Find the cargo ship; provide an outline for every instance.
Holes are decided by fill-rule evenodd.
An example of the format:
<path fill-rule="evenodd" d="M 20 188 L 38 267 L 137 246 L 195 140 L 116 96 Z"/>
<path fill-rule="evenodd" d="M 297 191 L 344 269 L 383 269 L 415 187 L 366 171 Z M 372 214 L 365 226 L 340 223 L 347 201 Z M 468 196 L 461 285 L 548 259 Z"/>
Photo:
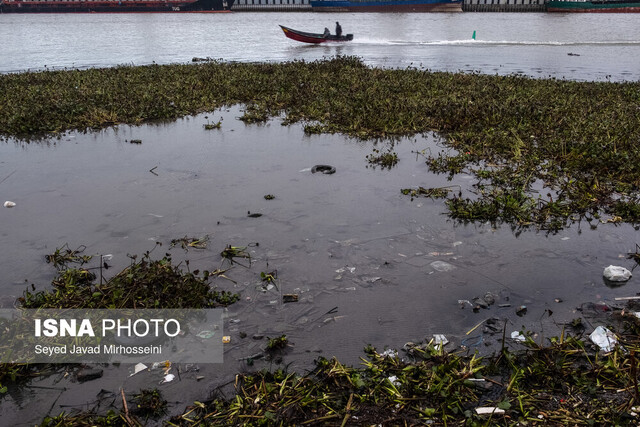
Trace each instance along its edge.
<path fill-rule="evenodd" d="M 235 0 L 0 0 L 0 13 L 113 13 L 132 12 L 136 13 L 151 12 L 229 12 Z"/>
<path fill-rule="evenodd" d="M 640 0 L 577 0 L 547 0 L 546 7 L 547 12 L 559 12 L 582 13 L 640 13 Z"/>
<path fill-rule="evenodd" d="M 329 12 L 462 12 L 462 8 L 463 0 L 310 0 L 312 11 Z"/>

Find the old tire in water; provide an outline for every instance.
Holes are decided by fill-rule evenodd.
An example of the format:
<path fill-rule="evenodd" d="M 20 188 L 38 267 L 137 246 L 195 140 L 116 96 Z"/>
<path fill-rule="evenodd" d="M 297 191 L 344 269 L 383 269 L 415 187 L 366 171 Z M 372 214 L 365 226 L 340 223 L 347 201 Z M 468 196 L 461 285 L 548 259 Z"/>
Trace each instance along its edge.
<path fill-rule="evenodd" d="M 336 168 L 332 166 L 328 165 L 316 165 L 311 168 L 311 172 L 314 173 L 332 174 L 336 172 Z"/>

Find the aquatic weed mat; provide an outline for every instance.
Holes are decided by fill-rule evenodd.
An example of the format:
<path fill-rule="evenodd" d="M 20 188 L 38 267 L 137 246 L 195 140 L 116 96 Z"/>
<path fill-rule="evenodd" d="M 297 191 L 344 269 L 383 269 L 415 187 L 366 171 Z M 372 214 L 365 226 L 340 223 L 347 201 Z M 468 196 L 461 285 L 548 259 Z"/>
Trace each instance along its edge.
<path fill-rule="evenodd" d="M 246 105 L 241 121 L 255 124 L 284 115 L 284 124 L 302 122 L 306 133 L 341 133 L 362 139 L 395 137 L 434 131 L 444 137 L 448 152 L 424 153 L 431 172 L 453 175 L 464 172 L 475 176 L 478 180 L 468 192 L 450 195 L 445 201 L 451 217 L 459 221 L 506 222 L 519 229 L 532 226 L 554 232 L 575 221 L 586 221 L 592 228 L 602 222 L 640 222 L 639 187 L 640 181 L 640 83 L 578 82 L 551 79 L 436 72 L 411 68 L 401 70 L 368 68 L 356 57 L 340 57 L 312 62 L 297 61 L 275 64 L 243 64 L 218 61 L 185 65 L 120 66 L 115 68 L 10 74 L 0 76 L 0 135 L 22 137 L 49 136 L 73 129 L 102 128 L 120 123 L 137 124 L 154 120 L 173 119 L 236 104 Z"/>
<path fill-rule="evenodd" d="M 430 343 L 407 345 L 403 354 L 390 350 L 379 352 L 373 347 L 366 347 L 361 367 L 346 366 L 335 359 L 318 358 L 313 371 L 303 375 L 280 370 L 238 374 L 235 381 L 236 396 L 226 398 L 219 393 L 210 400 L 193 402 L 184 412 L 165 421 L 167 425 L 181 426 L 206 425 L 423 425 L 636 425 L 638 416 L 637 360 L 635 356 L 637 340 L 606 354 L 600 353 L 589 344 L 572 336 L 563 336 L 542 347 L 529 339 L 524 344 L 524 349 L 513 351 L 505 349 L 497 356 L 482 358 L 446 352 Z M 45 418 L 41 425 L 126 425 L 127 413 L 123 410 L 100 416 L 91 413 L 65 414 Z"/>
<path fill-rule="evenodd" d="M 56 274 L 51 283 L 51 289 L 37 290 L 34 284 L 25 290 L 22 297 L 18 298 L 17 304 L 20 308 L 33 309 L 113 309 L 132 308 L 136 309 L 181 308 L 192 309 L 226 307 L 238 301 L 241 295 L 223 289 L 212 282 L 219 278 L 230 280 L 225 274 L 228 270 L 189 270 L 189 262 L 177 263 L 172 260 L 171 254 L 165 253 L 160 259 L 154 259 L 149 250 L 141 256 L 129 255 L 130 265 L 111 277 L 106 279 L 106 271 L 109 267 L 102 256 L 86 255 L 84 246 L 72 250 L 67 243 L 46 256 L 44 260 L 56 269 Z M 20 385 L 32 378 L 47 376 L 74 366 L 61 364 L 0 363 L 0 397 L 8 391 L 7 385 Z M 190 238 L 189 242 L 199 242 L 193 247 L 198 247 L 204 239 Z M 6 319 L 0 319 L 0 330 L 5 325 Z M 2 347 L 3 353 L 8 353 L 9 349 Z"/>

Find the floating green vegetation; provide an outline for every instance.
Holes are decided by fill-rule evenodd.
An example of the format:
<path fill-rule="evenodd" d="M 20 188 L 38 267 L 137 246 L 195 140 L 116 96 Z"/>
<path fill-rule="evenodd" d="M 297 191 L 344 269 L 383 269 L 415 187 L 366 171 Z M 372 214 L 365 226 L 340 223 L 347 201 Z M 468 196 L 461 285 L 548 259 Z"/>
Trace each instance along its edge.
<path fill-rule="evenodd" d="M 172 425 L 424 425 L 628 425 L 637 423 L 638 388 L 637 379 L 637 324 L 629 334 L 636 336 L 624 343 L 627 350 L 618 348 L 607 354 L 599 353 L 589 344 L 575 337 L 565 336 L 552 338 L 547 346 L 538 345 L 529 336 L 523 343 L 523 350 L 514 351 L 502 350 L 499 355 L 486 358 L 448 353 L 430 343 L 407 345 L 405 358 L 393 351 L 377 352 L 375 348 L 366 347 L 362 367 L 356 368 L 345 365 L 334 359 L 318 358 L 315 370 L 305 376 L 280 370 L 242 374 L 237 377 L 235 397 L 194 403 L 180 416 L 171 418 Z M 481 414 L 483 407 L 490 413 Z"/>
<path fill-rule="evenodd" d="M 381 153 L 379 149 L 373 149 L 373 153 L 366 156 L 367 161 L 372 165 L 376 165 L 381 166 L 382 169 L 390 169 L 398 163 L 398 155 L 390 150 L 386 152 Z"/>
<path fill-rule="evenodd" d="M 209 236 L 205 234 L 205 236 L 201 238 L 189 237 L 186 236 L 182 238 L 178 239 L 173 239 L 170 243 L 171 247 L 179 246 L 186 250 L 190 249 L 188 248 L 204 249 L 207 247 L 209 240 Z"/>
<path fill-rule="evenodd" d="M 211 123 L 209 122 L 208 117 L 204 117 L 207 118 L 207 123 L 203 125 L 204 129 L 206 130 L 221 129 L 222 119 L 223 121 L 222 116 L 219 121 L 215 123 Z"/>
<path fill-rule="evenodd" d="M 135 409 L 131 412 L 140 417 L 156 419 L 161 417 L 167 413 L 167 409 L 168 403 L 162 396 L 161 392 L 157 389 L 141 389 L 139 394 L 135 395 L 133 399 L 136 405 Z"/>
<path fill-rule="evenodd" d="M 88 427 L 99 426 L 110 426 L 135 427 L 148 425 L 149 419 L 157 419 L 167 414 L 168 403 L 162 396 L 161 392 L 157 389 L 143 389 L 132 398 L 133 404 L 127 404 L 124 392 L 122 393 L 123 407 L 123 411 L 110 410 L 105 414 L 101 415 L 93 411 L 73 411 L 69 413 L 64 412 L 54 417 L 46 416 L 39 426 L 43 427 L 84 426 Z"/>
<path fill-rule="evenodd" d="M 275 199 L 275 196 L 271 194 L 268 194 L 264 196 L 264 199 L 267 200 L 271 200 Z"/>
<path fill-rule="evenodd" d="M 58 271 L 52 282 L 52 289 L 47 291 L 36 291 L 33 284 L 17 301 L 22 308 L 82 308 L 109 309 L 132 308 L 210 308 L 230 305 L 239 300 L 238 294 L 211 287 L 211 281 L 219 277 L 231 280 L 224 274 L 229 270 L 201 271 L 183 271 L 180 266 L 173 263 L 169 254 L 158 260 L 153 260 L 149 252 L 144 253 L 139 261 L 137 256 L 130 256 L 132 264 L 108 280 L 102 280 L 103 264 L 93 268 L 82 267 L 91 260 L 92 256 L 80 255 L 85 249 L 84 245 L 72 251 L 67 243 L 46 257 L 47 262 L 53 264 Z M 7 391 L 6 384 L 17 384 L 29 378 L 51 374 L 50 365 L 34 364 L 12 364 L 2 363 L 0 367 L 0 395 Z M 99 283 L 93 271 L 101 271 Z"/>
<path fill-rule="evenodd" d="M 270 352 L 272 352 L 278 350 L 282 350 L 286 348 L 288 344 L 288 340 L 287 336 L 283 334 L 279 337 L 275 338 L 269 338 L 267 343 L 266 350 Z"/>
<path fill-rule="evenodd" d="M 463 221 L 517 221 L 517 225 L 556 229 L 576 220 L 590 220 L 604 214 L 618 216 L 622 222 L 640 222 L 640 114 L 638 110 L 640 82 L 581 82 L 508 76 L 434 72 L 411 68 L 402 70 L 368 68 L 356 57 L 338 57 L 314 62 L 262 63 L 245 64 L 210 61 L 195 64 L 133 67 L 9 74 L 0 76 L 0 134 L 24 137 L 108 126 L 119 123 L 139 124 L 146 121 L 177 118 L 234 104 L 246 104 L 243 120 L 248 123 L 264 122 L 272 117 L 284 117 L 284 124 L 302 122 L 307 133 L 338 132 L 358 138 L 387 138 L 435 131 L 444 138 L 445 144 L 459 154 L 434 156 L 427 161 L 433 171 L 453 175 L 464 171 L 478 176 L 479 206 L 469 202 L 451 201 L 452 216 Z"/>
<path fill-rule="evenodd" d="M 64 268 L 71 263 L 77 263 L 81 265 L 88 263 L 92 259 L 92 255 L 81 255 L 87 247 L 81 246 L 72 251 L 66 243 L 62 247 L 58 248 L 51 254 L 45 256 L 46 263 L 51 263 L 57 269 Z"/>
<path fill-rule="evenodd" d="M 313 371 L 303 375 L 279 370 L 239 374 L 236 378 L 236 395 L 226 398 L 218 396 L 206 401 L 195 402 L 178 415 L 164 421 L 169 425 L 183 426 L 242 425 L 466 425 L 475 426 L 498 425 L 512 426 L 527 425 L 638 425 L 640 401 L 637 354 L 640 349 L 640 320 L 630 312 L 638 309 L 637 303 L 633 302 L 623 310 L 616 310 L 609 319 L 619 344 L 606 353 L 582 338 L 582 333 L 573 336 L 566 331 L 539 344 L 529 332 L 521 333 L 524 339 L 514 351 L 505 345 L 496 355 L 485 357 L 458 352 L 448 352 L 432 342 L 405 344 L 402 355 L 392 349 L 380 352 L 368 345 L 360 368 L 345 365 L 334 359 L 319 358 Z M 125 408 L 119 413 L 112 411 L 103 416 L 92 413 L 63 414 L 43 421 L 42 426 L 103 425 L 136 425 L 138 412 Z M 160 414 L 164 407 L 162 396 L 152 390 L 146 392 L 151 406 Z M 269 341 L 275 350 L 287 346 L 286 335 Z"/>
<path fill-rule="evenodd" d="M 400 190 L 403 195 L 410 195 L 412 199 L 416 197 L 422 196 L 431 198 L 435 199 L 440 198 L 446 198 L 452 190 L 446 187 L 430 188 L 419 187 L 416 189 L 411 189 L 409 188 Z"/>
<path fill-rule="evenodd" d="M 241 258 L 248 259 L 251 264 L 251 256 L 247 249 L 246 245 L 243 247 L 227 245 L 221 253 L 223 260 L 227 260 L 232 266 L 234 263 L 244 265 L 237 262 L 235 258 Z"/>
<path fill-rule="evenodd" d="M 39 427 L 55 427 L 80 426 L 84 427 L 95 426 L 115 426 L 122 427 L 131 425 L 135 426 L 137 425 L 129 422 L 134 420 L 125 418 L 125 413 L 120 414 L 113 410 L 109 410 L 105 415 L 99 415 L 90 411 L 75 413 L 66 413 L 64 412 L 54 417 L 45 417 Z M 141 423 L 136 424 L 141 426 Z"/>
<path fill-rule="evenodd" d="M 23 297 L 18 299 L 23 308 L 101 308 L 105 309 L 132 308 L 206 308 L 230 305 L 240 299 L 238 294 L 212 288 L 209 281 L 220 275 L 204 270 L 201 275 L 199 270 L 185 272 L 177 265 L 173 264 L 169 254 L 158 260 L 152 260 L 150 252 L 146 252 L 139 261 L 137 256 L 130 256 L 132 264 L 108 280 L 95 283 L 96 275 L 87 269 L 72 266 L 73 263 L 83 262 L 83 259 L 67 261 L 52 282 L 53 289 L 46 291 L 25 290 Z"/>
<path fill-rule="evenodd" d="M 276 283 L 277 275 L 277 270 L 274 270 L 274 271 L 266 273 L 265 272 L 261 272 L 260 274 L 261 280 L 263 283 L 263 288 L 266 289 L 268 285 L 272 285 L 277 289 L 278 289 L 277 282 Z"/>

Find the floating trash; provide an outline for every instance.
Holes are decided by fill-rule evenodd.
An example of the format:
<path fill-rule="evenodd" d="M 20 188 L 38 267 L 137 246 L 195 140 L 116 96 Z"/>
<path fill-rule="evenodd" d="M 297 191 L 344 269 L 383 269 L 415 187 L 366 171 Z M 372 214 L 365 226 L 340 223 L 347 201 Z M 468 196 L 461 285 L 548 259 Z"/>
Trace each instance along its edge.
<path fill-rule="evenodd" d="M 590 335 L 589 337 L 593 343 L 597 345 L 600 349 L 606 352 L 611 352 L 616 345 L 618 341 L 613 332 L 606 328 L 602 326 L 598 326 Z"/>
<path fill-rule="evenodd" d="M 393 349 L 388 349 L 386 350 L 380 354 L 380 356 L 394 358 L 398 356 L 398 354 L 397 350 Z"/>
<path fill-rule="evenodd" d="M 300 297 L 296 294 L 286 294 L 284 295 L 283 296 L 283 303 L 298 302 L 299 298 Z"/>
<path fill-rule="evenodd" d="M 475 347 L 480 346 L 483 342 L 483 336 L 481 335 L 477 335 L 479 336 L 474 336 L 466 338 L 461 341 L 461 345 L 465 346 L 466 347 Z"/>
<path fill-rule="evenodd" d="M 603 276 L 605 279 L 614 282 L 623 282 L 627 281 L 631 278 L 632 274 L 629 270 L 620 266 L 616 266 L 610 265 L 604 269 Z"/>
<path fill-rule="evenodd" d="M 148 366 L 142 363 L 139 363 L 134 366 L 134 372 L 129 375 L 132 376 L 138 374 L 138 373 L 148 369 Z"/>
<path fill-rule="evenodd" d="M 525 305 L 520 305 L 516 310 L 516 314 L 521 317 L 525 315 L 527 312 L 527 306 Z"/>
<path fill-rule="evenodd" d="M 448 272 L 454 270 L 456 267 L 446 262 L 440 261 L 435 261 L 431 263 L 430 262 L 430 266 L 437 271 L 442 272 Z"/>
<path fill-rule="evenodd" d="M 229 336 L 224 336 L 222 337 L 222 341 L 225 345 L 226 344 L 230 343 L 231 339 L 231 337 Z"/>
<path fill-rule="evenodd" d="M 398 381 L 398 380 L 397 376 L 394 375 L 387 378 L 388 380 L 393 386 L 398 387 L 402 384 Z"/>
<path fill-rule="evenodd" d="M 196 336 L 203 339 L 209 339 L 215 335 L 215 331 L 205 330 L 200 332 L 196 335 Z"/>
<path fill-rule="evenodd" d="M 167 383 L 173 381 L 175 379 L 175 375 L 173 374 L 167 374 L 165 376 L 160 384 Z"/>
<path fill-rule="evenodd" d="M 450 341 L 442 334 L 434 334 L 433 337 L 434 337 L 433 342 L 434 345 L 438 350 L 443 348 Z"/>
<path fill-rule="evenodd" d="M 460 308 L 464 308 L 466 304 L 467 304 L 472 307 L 473 307 L 473 305 L 470 301 L 465 299 L 465 300 L 460 299 L 457 301 L 459 305 L 460 303 Z"/>
<path fill-rule="evenodd" d="M 504 410 L 496 407 L 479 407 L 475 409 L 477 414 L 479 415 L 494 414 L 504 414 L 505 412 Z"/>
<path fill-rule="evenodd" d="M 311 172 L 315 174 L 316 173 L 329 174 L 333 174 L 336 172 L 336 168 L 332 166 L 328 165 L 316 165 L 311 168 Z"/>
<path fill-rule="evenodd" d="M 526 341 L 526 337 L 521 332 L 517 331 L 513 331 L 511 334 L 511 339 L 513 339 L 515 341 L 522 342 Z"/>
<path fill-rule="evenodd" d="M 7 208 L 11 208 L 16 206 L 16 203 L 15 203 L 11 201 L 5 201 L 4 203 L 4 207 Z"/>

